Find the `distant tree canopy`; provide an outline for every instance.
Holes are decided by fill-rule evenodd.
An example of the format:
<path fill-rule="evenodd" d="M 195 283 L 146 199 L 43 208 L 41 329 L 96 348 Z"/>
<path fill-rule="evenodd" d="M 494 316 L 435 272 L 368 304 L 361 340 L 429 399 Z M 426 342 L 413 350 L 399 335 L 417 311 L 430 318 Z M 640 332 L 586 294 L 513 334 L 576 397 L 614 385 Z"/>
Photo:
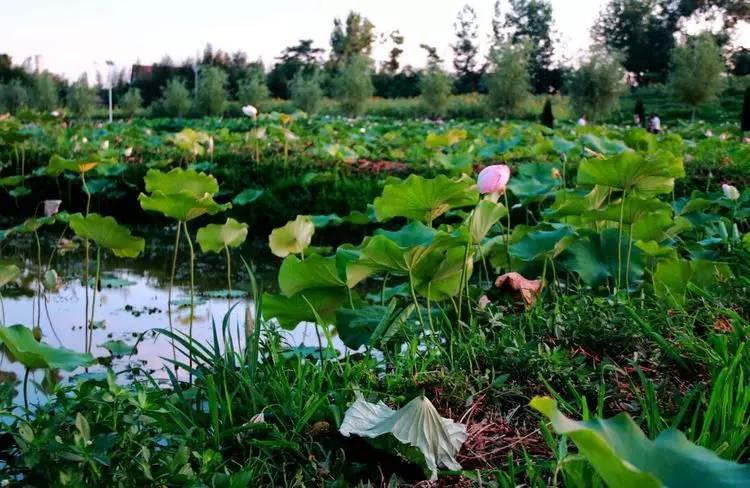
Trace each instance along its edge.
<path fill-rule="evenodd" d="M 626 89 L 625 72 L 618 57 L 600 49 L 593 52 L 584 63 L 568 77 L 567 89 L 574 107 L 580 115 L 585 115 L 589 120 L 600 121 L 612 112 L 617 106 L 620 97 Z"/>
<path fill-rule="evenodd" d="M 458 93 L 466 93 L 478 90 L 483 68 L 477 66 L 477 58 L 479 53 L 477 15 L 473 8 L 467 4 L 459 12 L 454 26 L 456 37 L 455 43 L 451 46 L 454 55 L 453 64 L 456 74 L 456 89 Z"/>
<path fill-rule="evenodd" d="M 304 39 L 299 41 L 296 45 L 286 48 L 278 58 L 278 62 L 274 66 L 268 76 L 268 84 L 272 95 L 281 98 L 289 99 L 291 97 L 290 84 L 297 74 L 301 72 L 304 76 L 309 76 L 319 69 L 323 52 L 322 48 L 313 47 L 313 41 L 310 39 Z"/>
<path fill-rule="evenodd" d="M 367 57 L 371 55 L 374 36 L 374 26 L 369 20 L 358 13 L 351 11 L 343 23 L 340 18 L 334 19 L 334 27 L 330 38 L 331 52 L 330 60 L 332 67 L 337 68 L 344 64 L 348 63 L 352 58 L 360 56 Z"/>
<path fill-rule="evenodd" d="M 704 33 L 688 40 L 686 44 L 675 48 L 672 57 L 672 71 L 670 75 L 670 86 L 679 99 L 693 108 L 693 117 L 698 106 L 711 100 L 718 94 L 724 83 L 722 76 L 724 69 L 721 50 L 710 33 Z"/>

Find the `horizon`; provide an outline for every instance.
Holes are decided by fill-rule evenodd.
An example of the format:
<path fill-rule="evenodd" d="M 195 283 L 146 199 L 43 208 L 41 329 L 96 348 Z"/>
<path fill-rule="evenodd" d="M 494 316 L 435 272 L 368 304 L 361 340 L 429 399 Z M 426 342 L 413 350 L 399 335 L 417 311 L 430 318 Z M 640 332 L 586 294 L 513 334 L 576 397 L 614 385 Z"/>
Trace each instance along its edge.
<path fill-rule="evenodd" d="M 30 1 L 10 0 L 4 8 L 9 27 L 5 32 L 6 41 L 0 50 L 11 56 L 16 65 L 40 55 L 39 67 L 72 81 L 85 72 L 91 81 L 107 60 L 113 60 L 118 69 L 129 69 L 135 64 L 151 65 L 168 56 L 178 65 L 194 57 L 210 43 L 214 49 L 230 53 L 243 50 L 251 61 L 261 59 L 268 70 L 284 49 L 303 39 L 313 39 L 315 46 L 330 52 L 329 38 L 335 18 L 343 18 L 353 9 L 373 22 L 376 36 L 372 56 L 377 64 L 385 60 L 390 45 L 379 41 L 380 36 L 398 30 L 405 38 L 400 66 L 424 67 L 425 55 L 419 44 L 424 43 L 437 47 L 445 67 L 452 70 L 450 45 L 456 36 L 453 26 L 458 11 L 467 3 L 476 9 L 481 59 L 487 52 L 494 2 L 479 3 L 462 0 L 398 3 L 393 0 L 364 0 L 353 6 L 342 0 L 260 2 L 256 5 L 235 0 L 215 0 L 209 10 L 202 7 L 200 0 L 150 2 L 135 0 L 129 3 L 103 3 L 92 0 L 80 0 L 65 3 L 43 0 Z M 579 0 L 573 10 L 565 0 L 551 0 L 553 8 L 553 27 L 560 41 L 555 44 L 556 60 L 570 62 L 581 57 L 591 44 L 590 31 L 606 0 Z M 734 44 L 750 48 L 750 27 L 743 23 L 737 30 Z M 423 22 L 425 8 L 430 8 L 430 22 Z M 503 2 L 501 12 L 508 12 L 507 2 Z M 278 30 L 279 23 L 284 23 L 285 29 Z M 687 26 L 694 30 L 702 26 Z"/>

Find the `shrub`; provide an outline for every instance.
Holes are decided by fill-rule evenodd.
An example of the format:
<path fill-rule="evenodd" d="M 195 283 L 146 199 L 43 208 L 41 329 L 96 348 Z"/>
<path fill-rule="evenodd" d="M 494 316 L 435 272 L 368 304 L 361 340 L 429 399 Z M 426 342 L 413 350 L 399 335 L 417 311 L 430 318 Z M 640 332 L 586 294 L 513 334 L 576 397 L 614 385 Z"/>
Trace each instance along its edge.
<path fill-rule="evenodd" d="M 334 91 L 336 98 L 340 101 L 342 110 L 346 115 L 354 117 L 365 114 L 367 103 L 374 92 L 374 88 L 372 83 L 369 62 L 368 58 L 361 56 L 353 56 L 345 65 L 335 80 L 334 85 Z"/>
<path fill-rule="evenodd" d="M 122 97 L 119 102 L 119 106 L 121 109 L 127 116 L 132 117 L 136 115 L 141 108 L 143 103 L 140 90 L 136 88 L 130 88 Z"/>
<path fill-rule="evenodd" d="M 84 75 L 80 78 L 69 87 L 66 99 L 66 104 L 69 111 L 75 115 L 82 117 L 86 117 L 90 115 L 94 108 L 97 98 L 94 89 L 89 86 L 87 77 Z"/>
<path fill-rule="evenodd" d="M 0 85 L 0 108 L 4 111 L 15 113 L 28 104 L 28 92 L 20 80 L 14 79 L 4 85 Z"/>
<path fill-rule="evenodd" d="M 182 117 L 186 115 L 190 109 L 191 103 L 189 93 L 185 85 L 184 81 L 176 78 L 172 78 L 167 83 L 163 91 L 161 102 L 162 109 L 170 116 L 177 117 Z"/>
<path fill-rule="evenodd" d="M 251 104 L 257 106 L 270 97 L 270 92 L 266 82 L 265 73 L 260 69 L 247 70 L 246 76 L 239 83 L 237 100 L 243 105 Z"/>
<path fill-rule="evenodd" d="M 546 126 L 553 130 L 554 126 L 554 118 L 551 101 L 547 99 L 544 106 L 540 119 L 541 124 Z"/>
<path fill-rule="evenodd" d="M 316 73 L 305 77 L 301 72 L 298 72 L 290 83 L 290 91 L 292 100 L 295 107 L 300 109 L 309 114 L 314 115 L 319 110 L 323 96 L 323 92 L 321 86 L 320 75 Z"/>
<path fill-rule="evenodd" d="M 691 39 L 684 45 L 676 47 L 672 55 L 672 69 L 669 86 L 679 99 L 692 107 L 692 117 L 694 120 L 696 108 L 700 105 L 714 99 L 723 87 L 722 75 L 724 71 L 724 66 L 721 50 L 710 33 L 705 32 Z"/>
<path fill-rule="evenodd" d="M 59 105 L 58 86 L 52 74 L 48 72 L 44 72 L 34 77 L 33 94 L 34 98 L 33 103 L 34 107 L 42 111 L 50 111 L 55 109 Z"/>
<path fill-rule="evenodd" d="M 593 52 L 587 60 L 576 70 L 570 75 L 567 85 L 572 104 L 579 114 L 585 114 L 591 121 L 598 121 L 603 119 L 611 113 L 618 105 L 620 97 L 626 89 L 625 72 L 618 58 L 602 50 Z"/>
<path fill-rule="evenodd" d="M 744 96 L 744 101 L 742 110 L 741 125 L 741 131 L 743 132 L 750 131 L 750 85 L 745 89 Z"/>
<path fill-rule="evenodd" d="M 228 97 L 226 86 L 228 81 L 227 74 L 221 69 L 214 67 L 208 67 L 201 70 L 199 79 L 196 103 L 199 112 L 208 115 L 217 116 L 222 114 Z"/>
<path fill-rule="evenodd" d="M 419 83 L 422 104 L 426 113 L 431 116 L 440 117 L 445 116 L 447 109 L 453 83 L 449 76 L 438 65 L 429 67 L 422 76 Z"/>
<path fill-rule="evenodd" d="M 517 114 L 530 95 L 530 85 L 527 67 L 528 59 L 528 45 L 523 43 L 516 44 L 506 43 L 501 43 L 491 49 L 490 56 L 491 72 L 485 76 L 485 81 L 488 91 L 488 106 L 493 115 L 498 115 L 504 117 L 509 117 Z"/>

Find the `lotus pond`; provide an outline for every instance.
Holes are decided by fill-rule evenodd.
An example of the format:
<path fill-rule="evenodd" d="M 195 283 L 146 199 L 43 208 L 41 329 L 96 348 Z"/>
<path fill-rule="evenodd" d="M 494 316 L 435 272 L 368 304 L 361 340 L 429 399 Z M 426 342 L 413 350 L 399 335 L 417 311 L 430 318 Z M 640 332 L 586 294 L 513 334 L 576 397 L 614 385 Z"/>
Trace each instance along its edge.
<path fill-rule="evenodd" d="M 517 123 L 354 120 L 268 114 L 241 120 L 138 120 L 100 126 L 45 115 L 23 114 L 0 121 L 2 214 L 0 288 L 3 297 L 0 479 L 12 486 L 538 486 L 748 486 L 750 482 L 750 293 L 750 189 L 750 146 L 732 125 L 680 124 L 656 136 L 638 128 L 607 126 L 550 128 Z"/>

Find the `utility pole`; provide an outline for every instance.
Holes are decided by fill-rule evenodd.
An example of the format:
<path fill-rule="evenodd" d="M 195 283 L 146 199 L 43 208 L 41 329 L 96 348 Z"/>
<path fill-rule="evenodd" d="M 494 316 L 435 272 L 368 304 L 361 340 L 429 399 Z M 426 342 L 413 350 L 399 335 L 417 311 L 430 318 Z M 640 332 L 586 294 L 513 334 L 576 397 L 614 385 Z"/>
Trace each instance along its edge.
<path fill-rule="evenodd" d="M 108 107 L 109 123 L 113 123 L 113 104 L 112 95 L 113 81 L 114 62 L 110 60 L 106 60 L 106 64 L 109 68 L 108 79 Z"/>

